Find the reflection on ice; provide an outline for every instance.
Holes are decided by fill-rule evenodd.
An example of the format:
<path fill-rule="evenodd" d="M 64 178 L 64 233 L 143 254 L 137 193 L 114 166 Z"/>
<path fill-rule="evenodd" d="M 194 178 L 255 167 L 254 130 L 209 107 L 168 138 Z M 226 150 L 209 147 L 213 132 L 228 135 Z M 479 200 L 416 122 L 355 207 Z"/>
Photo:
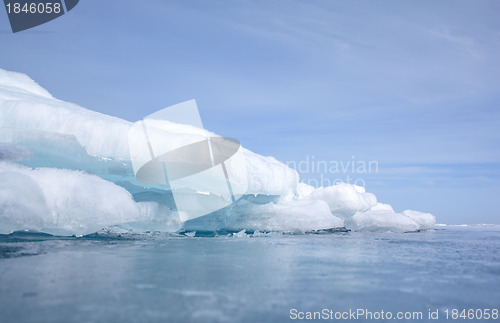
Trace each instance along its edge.
<path fill-rule="evenodd" d="M 209 238 L 174 235 L 150 236 L 139 239 L 97 237 L 55 239 L 45 236 L 36 241 L 27 234 L 17 234 L 17 240 L 8 242 L 0 235 L 0 255 L 8 253 L 12 256 L 0 260 L 0 319 L 7 322 L 55 321 L 151 321 L 186 322 L 202 320 L 207 322 L 242 321 L 276 322 L 288 320 L 290 308 L 313 312 L 327 307 L 338 311 L 353 308 L 364 308 L 374 311 L 424 311 L 451 308 L 496 308 L 500 287 L 500 255 L 498 247 L 500 229 L 497 225 L 476 227 L 451 227 L 418 233 L 345 232 L 324 234 L 286 235 L 278 233 L 249 235 L 242 239 L 242 234 Z"/>

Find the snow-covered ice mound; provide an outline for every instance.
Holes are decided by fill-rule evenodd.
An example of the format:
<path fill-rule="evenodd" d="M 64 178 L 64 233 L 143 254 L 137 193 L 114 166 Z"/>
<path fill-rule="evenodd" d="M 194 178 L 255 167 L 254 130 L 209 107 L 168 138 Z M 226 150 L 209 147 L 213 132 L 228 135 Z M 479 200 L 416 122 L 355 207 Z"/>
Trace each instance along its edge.
<path fill-rule="evenodd" d="M 0 234 L 23 230 L 35 230 L 49 233 L 82 235 L 92 233 L 111 226 L 134 232 L 159 231 L 175 232 L 183 229 L 202 230 L 215 230 L 219 229 L 265 231 L 306 231 L 345 227 L 354 230 L 413 231 L 429 228 L 435 223 L 434 215 L 408 210 L 398 214 L 389 206 L 378 203 L 374 195 L 357 186 L 346 184 L 317 188 L 301 183 L 297 172 L 274 158 L 259 155 L 243 148 L 243 152 L 249 187 L 246 195 L 234 204 L 204 217 L 182 223 L 173 205 L 171 192 L 161 187 L 141 183 L 136 180 L 130 160 L 128 136 L 132 123 L 124 120 L 85 109 L 77 105 L 56 99 L 26 75 L 0 69 Z M 162 126 L 181 142 L 188 136 L 213 135 L 209 132 L 184 125 L 165 122 Z M 219 196 L 206 195 L 207 203 L 215 201 Z M 198 192 L 186 192 L 187 197 Z"/>
<path fill-rule="evenodd" d="M 24 166 L 7 163 L 0 163 L 0 232 L 5 233 L 21 229 L 33 230 L 58 234 L 85 234 L 97 231 L 104 227 L 118 223 L 140 220 L 140 209 L 128 191 L 95 175 L 79 171 L 72 171 L 63 169 L 47 168 L 32 169 Z"/>
<path fill-rule="evenodd" d="M 401 213 L 396 213 L 390 205 L 379 203 L 365 212 L 358 212 L 351 217 L 347 219 L 345 224 L 347 228 L 354 230 L 361 231 L 414 231 L 431 228 L 435 223 L 435 217 L 431 214 L 408 210 L 406 210 Z"/>

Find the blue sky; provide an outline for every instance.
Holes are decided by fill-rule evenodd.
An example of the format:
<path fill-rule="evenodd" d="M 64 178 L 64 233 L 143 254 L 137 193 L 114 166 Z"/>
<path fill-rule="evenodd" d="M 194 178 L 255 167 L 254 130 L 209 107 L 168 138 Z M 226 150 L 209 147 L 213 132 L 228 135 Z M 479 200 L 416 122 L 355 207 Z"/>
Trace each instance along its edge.
<path fill-rule="evenodd" d="M 26 73 L 58 98 L 77 103 L 87 108 L 133 121 L 167 106 L 192 98 L 196 99 L 206 128 L 223 135 L 238 138 L 244 146 L 264 155 L 272 155 L 283 162 L 310 159 L 329 161 L 378 161 L 378 172 L 349 175 L 365 180 L 367 190 L 375 193 L 381 202 L 391 203 L 398 211 L 408 208 L 431 212 L 443 223 L 500 223 L 500 100 L 500 3 L 496 1 L 166 1 L 112 1 L 82 0 L 74 10 L 60 18 L 31 30 L 12 35 L 5 11 L 0 10 L 0 68 Z M 330 179 L 345 178 L 348 174 L 322 174 Z M 320 178 L 320 173 L 303 174 L 305 179 Z"/>

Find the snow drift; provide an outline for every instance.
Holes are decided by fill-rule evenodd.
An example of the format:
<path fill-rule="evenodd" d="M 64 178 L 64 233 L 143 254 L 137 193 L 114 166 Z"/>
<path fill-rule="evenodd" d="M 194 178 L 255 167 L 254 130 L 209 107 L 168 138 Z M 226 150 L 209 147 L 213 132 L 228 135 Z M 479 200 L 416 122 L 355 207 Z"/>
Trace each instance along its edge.
<path fill-rule="evenodd" d="M 56 99 L 26 75 L 0 70 L 0 234 L 21 230 L 35 230 L 50 233 L 84 235 L 112 226 L 135 232 L 153 231 L 212 230 L 306 231 L 345 227 L 356 230 L 413 231 L 429 228 L 435 223 L 435 218 L 430 214 L 407 210 L 397 214 L 390 206 L 378 203 L 374 195 L 355 185 L 341 184 L 329 187 L 315 188 L 300 182 L 297 172 L 272 157 L 264 157 L 243 148 L 244 161 L 248 178 L 248 192 L 237 203 L 201 218 L 182 223 L 172 204 L 172 193 L 159 186 L 142 184 L 135 179 L 129 155 L 128 133 L 133 123 L 85 109 L 77 105 Z M 166 122 L 162 127 L 181 141 L 188 136 L 211 133 L 188 126 Z M 207 201 L 219 197 L 206 194 Z M 200 192 L 186 192 L 186 199 L 191 195 Z"/>

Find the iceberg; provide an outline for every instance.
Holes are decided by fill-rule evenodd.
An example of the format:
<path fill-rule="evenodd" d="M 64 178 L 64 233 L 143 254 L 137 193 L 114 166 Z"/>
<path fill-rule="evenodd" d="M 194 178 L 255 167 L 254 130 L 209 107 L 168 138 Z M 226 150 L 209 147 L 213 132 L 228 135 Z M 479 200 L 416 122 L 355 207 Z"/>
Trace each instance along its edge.
<path fill-rule="evenodd" d="M 63 235 L 85 235 L 110 227 L 137 233 L 150 231 L 177 232 L 184 230 L 229 230 L 303 232 L 345 227 L 352 230 L 416 231 L 431 228 L 435 223 L 434 215 L 408 210 L 398 214 L 389 206 L 378 202 L 375 196 L 359 186 L 344 184 L 316 188 L 301 182 L 297 172 L 274 158 L 260 155 L 241 147 L 241 158 L 237 160 L 246 169 L 245 173 L 228 174 L 236 178 L 245 176 L 246 191 L 238 196 L 235 202 L 227 205 L 223 196 L 202 190 L 187 190 L 176 195 L 163 185 L 145 183 L 137 180 L 130 149 L 129 134 L 135 123 L 86 109 L 75 104 L 59 100 L 26 75 L 0 69 L 0 235 L 22 230 L 30 230 Z M 162 120 L 152 120 L 154 127 L 168 134 L 174 148 L 201 138 L 220 137 L 211 132 L 196 126 Z M 176 209 L 175 201 L 196 201 L 197 205 L 221 205 L 225 207 L 206 208 L 214 212 L 199 218 L 185 218 Z"/>

